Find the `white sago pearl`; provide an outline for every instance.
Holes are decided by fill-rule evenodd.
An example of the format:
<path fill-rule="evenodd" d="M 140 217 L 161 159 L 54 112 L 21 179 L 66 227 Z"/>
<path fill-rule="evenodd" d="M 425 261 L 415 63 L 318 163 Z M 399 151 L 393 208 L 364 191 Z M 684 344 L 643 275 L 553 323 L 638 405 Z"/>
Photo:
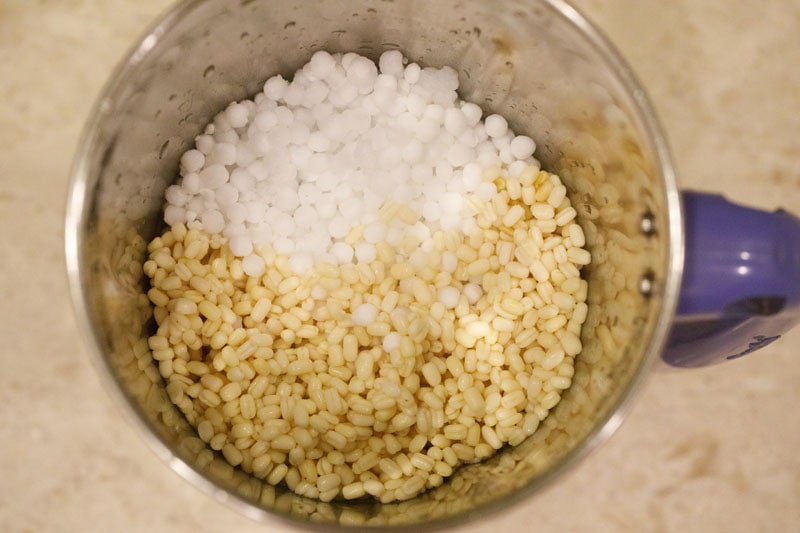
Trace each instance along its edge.
<path fill-rule="evenodd" d="M 225 220 L 223 214 L 216 210 L 209 210 L 203 212 L 201 215 L 201 221 L 205 230 L 211 234 L 218 234 L 222 232 L 225 226 Z"/>
<path fill-rule="evenodd" d="M 169 204 L 173 206 L 180 207 L 184 206 L 188 200 L 188 195 L 181 187 L 176 185 L 172 185 L 166 189 L 165 194 L 165 198 Z"/>
<path fill-rule="evenodd" d="M 451 273 L 455 272 L 458 265 L 458 259 L 455 253 L 451 252 L 444 252 L 442 255 L 441 264 L 441 268 L 443 272 Z"/>
<path fill-rule="evenodd" d="M 352 312 L 351 316 L 354 323 L 360 326 L 367 326 L 373 323 L 377 319 L 378 311 L 374 305 L 368 303 L 364 303 L 355 308 Z"/>
<path fill-rule="evenodd" d="M 457 288 L 450 286 L 439 288 L 438 297 L 438 301 L 442 303 L 446 308 L 450 309 L 454 308 L 458 304 L 459 296 L 460 296 L 459 292 Z"/>
<path fill-rule="evenodd" d="M 331 247 L 331 252 L 340 264 L 348 263 L 352 261 L 354 255 L 354 251 L 352 247 L 346 243 L 342 242 L 335 242 Z"/>
<path fill-rule="evenodd" d="M 350 226 L 346 220 L 343 217 L 339 216 L 333 218 L 328 225 L 328 229 L 332 237 L 338 239 L 346 236 L 350 228 Z"/>
<path fill-rule="evenodd" d="M 200 182 L 202 187 L 208 189 L 215 189 L 227 182 L 229 177 L 228 172 L 225 167 L 219 164 L 216 164 L 205 168 L 199 173 Z"/>
<path fill-rule="evenodd" d="M 496 114 L 486 116 L 484 123 L 486 128 L 486 133 L 493 138 L 500 138 L 504 136 L 508 130 L 508 124 L 505 118 Z"/>
<path fill-rule="evenodd" d="M 396 50 L 388 51 L 382 54 L 379 61 L 379 65 L 381 73 L 397 77 L 404 75 L 404 68 L 403 63 L 404 59 L 401 52 Z"/>
<path fill-rule="evenodd" d="M 172 205 L 168 205 L 165 209 L 164 214 L 164 219 L 167 224 L 171 226 L 182 222 L 185 220 L 187 211 L 181 207 L 176 206 Z"/>
<path fill-rule="evenodd" d="M 244 127 L 247 123 L 248 119 L 248 110 L 245 105 L 238 103 L 233 103 L 225 110 L 225 116 L 231 127 L 236 128 Z"/>
<path fill-rule="evenodd" d="M 262 257 L 256 254 L 251 254 L 243 258 L 242 263 L 242 270 L 249 276 L 259 276 L 265 271 L 265 263 Z"/>
<path fill-rule="evenodd" d="M 464 286 L 463 291 L 464 296 L 465 296 L 470 304 L 476 304 L 483 294 L 483 291 L 479 285 L 475 283 L 469 283 Z"/>
<path fill-rule="evenodd" d="M 313 260 L 310 254 L 307 253 L 297 252 L 291 255 L 288 262 L 289 268 L 295 273 L 299 275 L 304 275 L 313 264 Z"/>
<path fill-rule="evenodd" d="M 382 347 L 387 353 L 392 351 L 396 349 L 400 346 L 401 340 L 401 336 L 396 332 L 391 332 L 385 336 L 382 343 Z"/>
<path fill-rule="evenodd" d="M 202 155 L 206 156 L 210 153 L 213 148 L 215 144 L 215 140 L 212 136 L 207 134 L 203 134 L 196 137 L 195 142 L 196 148 Z"/>
<path fill-rule="evenodd" d="M 309 64 L 310 70 L 317 79 L 326 79 L 336 67 L 336 60 L 328 52 L 320 50 L 314 53 L 311 58 Z"/>
<path fill-rule="evenodd" d="M 183 171 L 187 173 L 195 172 L 199 170 L 203 167 L 205 161 L 205 157 L 203 153 L 196 149 L 192 149 L 185 152 L 181 157 L 180 164 Z"/>
<path fill-rule="evenodd" d="M 379 242 L 385 238 L 386 234 L 386 228 L 384 224 L 376 222 L 368 225 L 364 231 L 364 237 L 368 243 L 375 244 Z"/>
<path fill-rule="evenodd" d="M 235 187 L 241 192 L 252 191 L 255 187 L 255 177 L 245 169 L 237 168 L 230 173 L 229 183 Z"/>
<path fill-rule="evenodd" d="M 231 250 L 236 256 L 243 257 L 248 255 L 252 253 L 253 249 L 252 241 L 248 237 L 244 236 L 237 236 L 230 239 L 229 244 Z"/>
<path fill-rule="evenodd" d="M 280 76 L 274 76 L 266 81 L 263 90 L 264 93 L 270 100 L 277 101 L 281 99 L 289 83 Z"/>
<path fill-rule="evenodd" d="M 237 153 L 236 146 L 229 142 L 219 142 L 214 147 L 208 157 L 211 160 L 221 165 L 233 165 L 237 159 Z"/>
<path fill-rule="evenodd" d="M 521 160 L 527 159 L 527 158 L 532 156 L 535 150 L 535 142 L 528 136 L 521 135 L 515 137 L 511 142 L 510 147 L 511 155 L 515 158 Z"/>
<path fill-rule="evenodd" d="M 370 243 L 366 242 L 362 242 L 355 246 L 355 255 L 359 262 L 369 263 L 375 260 L 376 256 L 376 251 L 374 246 Z"/>

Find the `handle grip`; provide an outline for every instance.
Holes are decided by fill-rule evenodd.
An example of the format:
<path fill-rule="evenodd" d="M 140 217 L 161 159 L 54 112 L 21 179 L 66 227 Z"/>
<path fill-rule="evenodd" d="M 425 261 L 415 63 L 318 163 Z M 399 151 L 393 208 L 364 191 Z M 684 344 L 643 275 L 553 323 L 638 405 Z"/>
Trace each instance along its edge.
<path fill-rule="evenodd" d="M 684 272 L 677 313 L 663 358 L 670 365 L 682 367 L 696 367 L 714 364 L 746 355 L 775 341 L 800 321 L 800 219 L 782 210 L 767 212 L 732 204 L 719 195 L 693 192 L 682 192 L 686 240 Z"/>

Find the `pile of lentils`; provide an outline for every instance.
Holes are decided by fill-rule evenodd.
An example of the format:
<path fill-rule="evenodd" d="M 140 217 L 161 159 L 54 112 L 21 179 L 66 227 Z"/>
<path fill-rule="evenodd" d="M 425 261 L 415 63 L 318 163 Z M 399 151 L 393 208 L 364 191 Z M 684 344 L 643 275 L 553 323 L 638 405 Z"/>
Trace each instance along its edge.
<path fill-rule="evenodd" d="M 164 217 L 169 229 L 149 243 L 146 271 L 157 329 L 148 342 L 171 399 L 210 447 L 247 473 L 319 501 L 373 497 L 384 503 L 408 499 L 443 482 L 460 464 L 484 460 L 506 444 L 516 445 L 532 434 L 570 385 L 586 312 L 587 285 L 579 270 L 591 260 L 575 211 L 558 176 L 540 170 L 532 138 L 514 135 L 501 115 L 483 117 L 480 107 L 457 98 L 458 76 L 452 68 L 423 68 L 394 51 L 384 53 L 377 64 L 356 54 L 318 53 L 288 81 L 275 75 L 254 99 L 233 103 L 216 116 L 181 159 L 181 181 L 167 189 Z"/>

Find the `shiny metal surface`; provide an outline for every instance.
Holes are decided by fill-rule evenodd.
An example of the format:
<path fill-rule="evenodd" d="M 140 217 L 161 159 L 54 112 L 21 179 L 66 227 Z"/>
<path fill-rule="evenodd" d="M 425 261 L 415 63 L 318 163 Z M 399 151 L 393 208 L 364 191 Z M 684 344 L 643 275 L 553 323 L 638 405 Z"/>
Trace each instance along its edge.
<path fill-rule="evenodd" d="M 108 389 L 162 460 L 195 485 L 254 518 L 266 521 L 284 520 L 327 529 L 331 524 L 410 527 L 451 525 L 479 517 L 531 496 L 603 441 L 620 425 L 627 406 L 653 359 L 660 353 L 675 309 L 683 258 L 680 203 L 666 143 L 645 95 L 627 66 L 589 23 L 566 2 L 555 0 L 456 1 L 300 0 L 213 0 L 180 3 L 143 37 L 107 84 L 89 121 L 74 164 L 66 221 L 66 256 L 75 311 Z M 207 448 L 168 400 L 145 343 L 150 315 L 141 268 L 146 242 L 159 231 L 163 190 L 177 178 L 177 160 L 212 116 L 230 101 L 254 94 L 266 78 L 278 72 L 288 76 L 317 50 L 356 51 L 373 58 L 393 47 L 426 66 L 452 65 L 460 74 L 462 97 L 506 116 L 515 130 L 534 137 L 544 167 L 559 173 L 568 187 L 595 261 L 588 270 L 590 309 L 582 337 L 585 348 L 577 360 L 572 388 L 531 438 L 485 462 L 460 469 L 446 485 L 403 503 L 320 503 L 265 484 L 232 468 Z M 644 297 L 638 288 L 643 275 L 653 279 L 651 295 Z M 642 216 L 653 220 L 655 232 L 641 232 Z"/>

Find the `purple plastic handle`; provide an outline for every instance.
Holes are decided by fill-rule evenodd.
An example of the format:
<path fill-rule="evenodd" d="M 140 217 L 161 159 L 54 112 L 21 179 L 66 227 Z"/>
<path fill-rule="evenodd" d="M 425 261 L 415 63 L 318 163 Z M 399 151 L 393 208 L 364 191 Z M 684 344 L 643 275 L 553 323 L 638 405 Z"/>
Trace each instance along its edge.
<path fill-rule="evenodd" d="M 767 212 L 732 204 L 719 195 L 693 192 L 682 192 L 686 245 L 684 272 L 677 313 L 663 358 L 670 365 L 682 367 L 699 367 L 741 357 L 769 344 L 800 322 L 800 219 L 782 210 Z"/>

